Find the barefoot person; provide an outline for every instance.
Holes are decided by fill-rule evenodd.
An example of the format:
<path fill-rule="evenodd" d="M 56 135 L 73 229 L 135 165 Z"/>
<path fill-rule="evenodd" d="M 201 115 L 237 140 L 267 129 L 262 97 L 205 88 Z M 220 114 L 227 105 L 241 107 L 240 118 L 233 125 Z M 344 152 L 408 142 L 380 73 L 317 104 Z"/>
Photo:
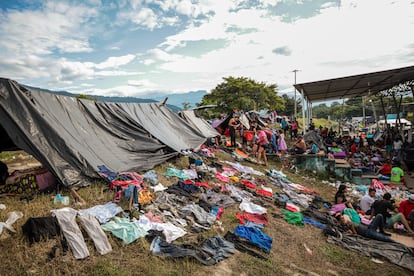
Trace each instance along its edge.
<path fill-rule="evenodd" d="M 297 154 L 302 154 L 306 152 L 306 145 L 305 141 L 301 135 L 299 135 L 296 140 L 295 140 L 293 144 L 294 148 L 294 152 Z"/>
<path fill-rule="evenodd" d="M 239 116 L 236 112 L 233 116 L 234 117 L 230 119 L 228 124 L 229 128 L 229 132 L 231 141 L 231 147 L 235 147 L 236 145 L 236 131 L 239 126 L 240 126 Z"/>
<path fill-rule="evenodd" d="M 266 133 L 264 130 L 260 130 L 258 134 L 258 138 L 257 142 L 258 148 L 257 160 L 260 165 L 261 162 L 262 157 L 263 159 L 265 167 L 266 166 L 268 166 L 267 158 L 266 153 L 266 147 L 268 143 L 268 141 Z"/>

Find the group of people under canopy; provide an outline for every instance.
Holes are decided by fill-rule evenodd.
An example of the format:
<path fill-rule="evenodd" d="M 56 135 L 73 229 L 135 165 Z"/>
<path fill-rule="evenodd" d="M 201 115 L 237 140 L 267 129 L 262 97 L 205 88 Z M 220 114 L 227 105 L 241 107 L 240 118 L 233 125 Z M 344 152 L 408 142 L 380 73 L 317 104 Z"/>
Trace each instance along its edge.
<path fill-rule="evenodd" d="M 404 160 L 403 147 L 409 145 L 408 141 L 404 143 L 401 135 L 395 129 L 391 129 L 385 133 L 383 138 L 376 141 L 373 140 L 372 136 L 365 135 L 355 136 L 322 136 L 327 145 L 328 153 L 328 158 L 335 159 L 339 158 L 347 160 L 352 170 L 361 172 L 361 174 L 374 175 L 380 180 L 390 181 L 394 183 L 399 183 L 406 184 L 404 177 L 406 173 L 410 174 L 408 167 Z"/>

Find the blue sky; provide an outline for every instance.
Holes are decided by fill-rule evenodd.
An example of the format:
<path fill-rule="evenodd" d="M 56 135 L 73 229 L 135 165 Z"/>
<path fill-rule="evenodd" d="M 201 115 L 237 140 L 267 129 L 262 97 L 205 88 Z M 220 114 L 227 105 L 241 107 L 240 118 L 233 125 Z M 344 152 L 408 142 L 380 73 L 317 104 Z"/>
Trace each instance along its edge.
<path fill-rule="evenodd" d="M 227 76 L 248 77 L 258 81 L 278 85 L 280 94 L 293 95 L 294 74 L 292 70 L 297 69 L 297 83 L 306 82 L 414 65 L 414 0 L 349 0 L 341 1 L 307 0 L 298 1 L 288 0 L 88 0 L 0 0 L 0 77 L 11 78 L 24 84 L 54 90 L 66 90 L 71 92 L 95 95 L 149 97 L 156 92 L 177 93 L 199 90 L 211 90 Z"/>

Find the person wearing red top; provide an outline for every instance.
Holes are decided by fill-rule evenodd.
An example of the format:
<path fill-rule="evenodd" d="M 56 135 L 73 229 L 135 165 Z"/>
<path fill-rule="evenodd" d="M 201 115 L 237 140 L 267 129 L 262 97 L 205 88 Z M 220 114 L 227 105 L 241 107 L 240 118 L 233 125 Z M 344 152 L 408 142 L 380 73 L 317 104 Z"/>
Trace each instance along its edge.
<path fill-rule="evenodd" d="M 411 194 L 408 198 L 408 199 L 402 201 L 399 206 L 399 212 L 403 214 L 406 218 L 408 222 L 412 225 L 414 225 L 414 194 Z"/>
<path fill-rule="evenodd" d="M 387 159 L 385 163 L 380 167 L 378 169 L 376 172 L 376 176 L 377 175 L 379 180 L 390 180 L 392 167 L 391 160 L 389 159 Z"/>
<path fill-rule="evenodd" d="M 391 160 L 389 159 L 387 159 L 385 163 L 380 167 L 376 173 L 377 174 L 381 174 L 386 176 L 390 176 L 391 174 L 392 167 Z"/>
<path fill-rule="evenodd" d="M 354 154 L 356 153 L 357 149 L 357 144 L 354 142 L 353 142 L 350 148 L 351 153 Z"/>

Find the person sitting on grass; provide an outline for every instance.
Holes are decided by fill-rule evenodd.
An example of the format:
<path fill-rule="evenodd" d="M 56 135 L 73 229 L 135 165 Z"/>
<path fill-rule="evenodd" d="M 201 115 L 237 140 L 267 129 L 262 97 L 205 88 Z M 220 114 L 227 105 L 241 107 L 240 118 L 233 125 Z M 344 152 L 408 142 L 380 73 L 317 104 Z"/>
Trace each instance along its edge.
<path fill-rule="evenodd" d="M 305 141 L 301 135 L 299 135 L 296 140 L 295 140 L 293 144 L 294 148 L 294 152 L 297 154 L 302 154 L 306 152 L 306 145 Z"/>
<path fill-rule="evenodd" d="M 371 210 L 370 221 L 375 215 L 381 214 L 384 219 L 385 228 L 393 228 L 395 224 L 401 222 L 404 226 L 408 233 L 413 236 L 414 232 L 409 225 L 407 220 L 404 215 L 400 211 L 392 215 L 388 212 L 396 210 L 395 206 L 391 200 L 391 194 L 387 192 L 383 196 L 383 200 L 376 200 L 373 204 Z"/>
<path fill-rule="evenodd" d="M 383 165 L 376 171 L 376 175 L 378 176 L 378 179 L 383 180 L 390 180 L 392 167 L 391 160 L 389 159 L 387 159 Z"/>
<path fill-rule="evenodd" d="M 368 193 L 361 198 L 360 203 L 360 208 L 366 215 L 370 215 L 371 211 L 371 207 L 375 200 L 376 189 L 372 188 L 369 188 Z"/>
<path fill-rule="evenodd" d="M 414 194 L 410 194 L 408 198 L 400 203 L 398 210 L 401 214 L 402 213 L 409 223 L 411 227 L 414 227 Z"/>
<path fill-rule="evenodd" d="M 317 154 L 319 151 L 319 149 L 316 143 L 314 143 L 316 142 L 312 140 L 310 141 L 311 147 L 311 148 L 309 152 L 309 154 Z"/>
<path fill-rule="evenodd" d="M 400 168 L 401 164 L 399 161 L 396 161 L 392 169 L 391 170 L 391 174 L 390 181 L 396 183 L 400 183 L 404 185 L 406 185 L 404 178 L 404 171 Z"/>
<path fill-rule="evenodd" d="M 334 200 L 334 204 L 345 204 L 345 206 L 349 208 L 353 208 L 352 203 L 350 200 L 347 200 L 346 195 L 347 189 L 346 185 L 342 184 L 338 187 L 338 190 L 335 195 Z"/>

